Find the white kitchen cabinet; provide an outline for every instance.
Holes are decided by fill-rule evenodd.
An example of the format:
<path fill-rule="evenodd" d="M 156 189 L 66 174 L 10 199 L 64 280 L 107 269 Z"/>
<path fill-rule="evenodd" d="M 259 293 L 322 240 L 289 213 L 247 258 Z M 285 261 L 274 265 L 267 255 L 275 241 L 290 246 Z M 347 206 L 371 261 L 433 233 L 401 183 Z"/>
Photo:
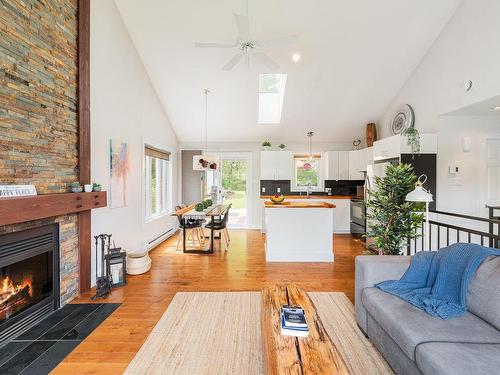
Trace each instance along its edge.
<path fill-rule="evenodd" d="M 262 151 L 260 157 L 261 155 L 260 170 L 260 180 L 292 180 L 293 176 L 293 156 L 292 152 L 288 151 Z"/>
<path fill-rule="evenodd" d="M 364 169 L 366 172 L 366 167 L 367 165 L 371 165 L 374 163 L 373 156 L 373 146 L 366 148 L 364 150 L 365 165 L 364 163 L 365 169 Z"/>
<path fill-rule="evenodd" d="M 338 180 L 348 180 L 349 178 L 349 151 L 339 151 L 338 154 L 339 155 L 338 162 Z"/>
<path fill-rule="evenodd" d="M 363 170 L 366 170 L 366 166 L 364 164 L 365 154 L 364 150 L 354 150 L 349 152 L 349 180 L 364 180 L 364 175 Z"/>
<path fill-rule="evenodd" d="M 374 161 L 379 161 L 396 158 L 400 158 L 400 154 L 411 153 L 405 136 L 396 135 L 374 142 L 373 150 L 373 157 Z M 420 134 L 420 154 L 433 154 L 437 153 L 437 138 L 436 134 Z"/>
<path fill-rule="evenodd" d="M 338 234 L 346 233 L 350 233 L 350 199 L 335 199 L 337 200 L 329 201 L 337 206 L 333 211 L 333 233 Z"/>
<path fill-rule="evenodd" d="M 326 153 L 328 165 L 326 180 L 349 180 L 349 151 L 330 151 Z"/>

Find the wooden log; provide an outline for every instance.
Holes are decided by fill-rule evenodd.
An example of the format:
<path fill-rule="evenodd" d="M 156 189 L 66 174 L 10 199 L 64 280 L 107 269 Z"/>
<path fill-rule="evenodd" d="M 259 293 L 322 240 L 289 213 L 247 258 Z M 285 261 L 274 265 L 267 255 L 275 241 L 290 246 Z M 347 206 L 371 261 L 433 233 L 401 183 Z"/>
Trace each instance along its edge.
<path fill-rule="evenodd" d="M 302 374 L 322 374 L 339 375 L 350 374 L 348 369 L 338 350 L 330 339 L 317 313 L 313 303 L 304 291 L 295 286 L 276 285 L 262 289 L 262 305 L 261 320 L 264 366 L 265 374 Z M 281 335 L 280 314 L 280 307 L 285 304 L 301 306 L 304 310 L 309 328 L 309 335 L 306 339 Z"/>

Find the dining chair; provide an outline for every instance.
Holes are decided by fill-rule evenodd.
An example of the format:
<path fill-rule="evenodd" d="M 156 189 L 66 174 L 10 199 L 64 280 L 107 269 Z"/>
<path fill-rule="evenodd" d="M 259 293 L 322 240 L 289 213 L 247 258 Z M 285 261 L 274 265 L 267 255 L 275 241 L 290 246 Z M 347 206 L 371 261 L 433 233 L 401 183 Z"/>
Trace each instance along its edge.
<path fill-rule="evenodd" d="M 204 226 L 206 227 L 204 228 L 213 229 L 216 234 L 218 234 L 221 242 L 221 248 L 224 243 L 224 250 L 227 251 L 229 246 L 230 238 L 229 233 L 227 227 L 228 218 L 231 205 L 229 205 L 222 219 L 223 220 L 215 220 L 213 223 L 213 228 L 211 222 Z"/>
<path fill-rule="evenodd" d="M 187 242 L 191 237 L 191 242 L 193 247 L 195 247 L 195 237 L 199 244 L 201 245 L 205 243 L 205 239 L 202 228 L 203 220 L 188 219 L 183 221 L 181 215 L 177 216 L 179 222 L 180 234 L 179 233 L 176 249 L 177 250 L 179 249 L 179 245 L 184 241 L 183 234 L 184 236 L 184 226 L 185 228 L 186 237 L 185 241 Z M 183 208 L 182 206 L 176 206 L 175 209 L 177 211 Z"/>

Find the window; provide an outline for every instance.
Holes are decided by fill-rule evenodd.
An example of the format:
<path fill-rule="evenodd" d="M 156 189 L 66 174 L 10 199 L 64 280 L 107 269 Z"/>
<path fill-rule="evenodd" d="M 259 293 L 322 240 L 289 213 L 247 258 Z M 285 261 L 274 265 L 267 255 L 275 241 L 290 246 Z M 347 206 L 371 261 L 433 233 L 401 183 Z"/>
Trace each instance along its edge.
<path fill-rule="evenodd" d="M 170 211 L 169 187 L 170 169 L 169 161 L 170 153 L 147 146 L 145 148 L 145 201 L 146 213 L 145 218 L 148 220 L 164 214 Z"/>
<path fill-rule="evenodd" d="M 281 122 L 281 118 L 287 75 L 285 74 L 259 74 L 259 103 L 258 124 L 278 124 Z"/>
<path fill-rule="evenodd" d="M 312 155 L 312 159 L 309 155 L 294 155 L 294 184 L 297 189 L 307 189 L 308 187 L 314 190 L 317 189 L 321 189 L 322 181 L 321 182 L 320 163 L 321 159 L 320 155 Z"/>

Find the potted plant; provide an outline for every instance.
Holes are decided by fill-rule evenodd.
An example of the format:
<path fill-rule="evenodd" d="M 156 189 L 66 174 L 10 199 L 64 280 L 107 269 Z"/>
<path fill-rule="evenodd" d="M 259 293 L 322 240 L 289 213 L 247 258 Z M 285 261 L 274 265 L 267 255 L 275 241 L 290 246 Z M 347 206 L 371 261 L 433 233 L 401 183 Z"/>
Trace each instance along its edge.
<path fill-rule="evenodd" d="M 409 239 L 414 239 L 419 236 L 418 229 L 421 228 L 424 219 L 422 203 L 406 202 L 406 195 L 414 189 L 418 177 L 414 174 L 413 167 L 409 164 L 399 164 L 397 165 L 389 165 L 386 169 L 386 176 L 382 178 L 375 177 L 376 190 L 368 190 L 368 199 L 366 203 L 367 211 L 366 217 L 369 224 L 367 231 L 366 236 L 373 239 L 379 252 L 386 255 L 400 255 L 402 246 L 406 244 Z"/>
<path fill-rule="evenodd" d="M 100 192 L 102 189 L 102 185 L 98 183 L 95 183 L 94 181 L 93 186 L 93 191 L 96 192 Z"/>
<path fill-rule="evenodd" d="M 407 144 L 409 147 L 412 154 L 412 155 L 419 154 L 420 152 L 420 134 L 418 130 L 416 128 L 412 127 L 407 127 L 401 134 L 407 138 Z"/>
<path fill-rule="evenodd" d="M 263 150 L 268 151 L 271 149 L 271 142 L 266 140 L 267 141 L 262 142 L 262 144 Z"/>
<path fill-rule="evenodd" d="M 73 182 L 70 184 L 70 188 L 73 193 L 81 193 L 83 191 L 83 187 L 81 186 L 79 182 L 75 181 L 77 182 Z"/>
<path fill-rule="evenodd" d="M 199 203 L 195 205 L 195 211 L 200 212 L 204 210 L 204 206 L 203 203 Z"/>
<path fill-rule="evenodd" d="M 207 199 L 205 202 L 207 203 L 208 207 L 209 207 L 213 205 L 213 201 L 211 199 Z"/>
<path fill-rule="evenodd" d="M 279 151 L 283 151 L 286 147 L 286 145 L 285 144 L 281 144 L 277 147 L 281 150 Z"/>

